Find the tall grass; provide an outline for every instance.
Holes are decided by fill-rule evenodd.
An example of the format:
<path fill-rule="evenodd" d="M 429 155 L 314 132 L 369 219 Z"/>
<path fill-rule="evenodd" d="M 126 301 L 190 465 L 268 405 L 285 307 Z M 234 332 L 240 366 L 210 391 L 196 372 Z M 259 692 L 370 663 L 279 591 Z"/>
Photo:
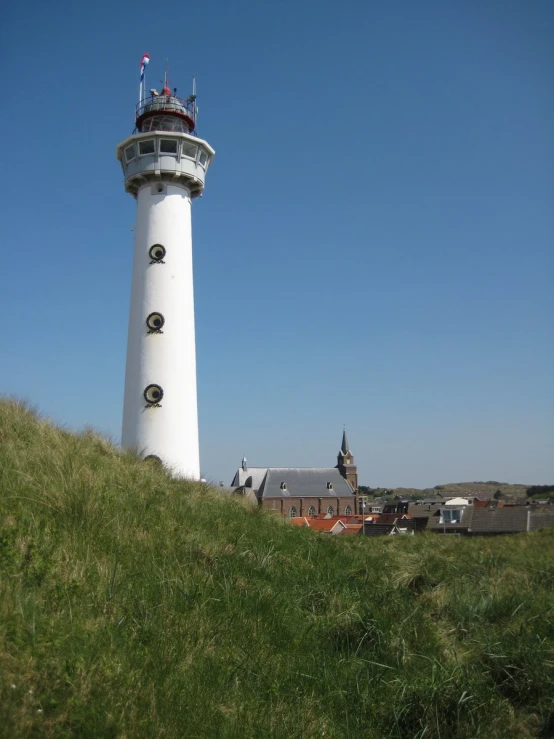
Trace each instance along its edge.
<path fill-rule="evenodd" d="M 0 402 L 0 733 L 10 737 L 369 737 L 472 738 L 552 736 L 554 532 L 550 531 L 493 539 L 461 539 L 435 536 L 372 539 L 332 537 L 297 528 L 240 500 L 224 498 L 207 486 L 170 479 L 163 470 L 122 453 L 90 431 L 76 436 L 57 429 L 14 401 Z"/>

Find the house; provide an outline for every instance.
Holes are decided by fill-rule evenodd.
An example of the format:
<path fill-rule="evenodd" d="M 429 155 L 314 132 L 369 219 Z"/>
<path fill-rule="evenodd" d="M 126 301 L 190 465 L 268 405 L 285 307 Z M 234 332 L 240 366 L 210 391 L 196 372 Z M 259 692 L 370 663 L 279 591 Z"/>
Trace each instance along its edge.
<path fill-rule="evenodd" d="M 386 504 L 384 501 L 375 499 L 368 499 L 367 496 L 358 495 L 359 505 L 359 511 L 365 513 L 378 514 L 382 513 Z"/>
<path fill-rule="evenodd" d="M 309 518 L 305 517 L 291 518 L 291 524 L 302 527 L 307 527 L 315 531 L 332 534 L 334 535 L 347 533 L 350 534 L 356 529 L 356 526 L 350 526 L 341 519 L 337 517 L 322 518 L 322 517 Z"/>
<path fill-rule="evenodd" d="M 400 515 L 408 514 L 409 510 L 410 503 L 406 500 L 400 500 L 393 502 L 385 504 L 382 513 L 385 514 L 402 514 Z"/>
<path fill-rule="evenodd" d="M 377 516 L 369 516 L 365 518 L 361 533 L 366 536 L 395 535 L 401 535 L 405 534 L 414 535 L 416 528 L 415 523 L 407 513 L 394 513 L 384 513 Z"/>
<path fill-rule="evenodd" d="M 366 536 L 371 537 L 390 535 L 415 535 L 415 528 L 413 523 L 404 525 L 400 522 L 391 524 L 381 524 L 377 522 L 365 525 L 361 533 Z"/>
<path fill-rule="evenodd" d="M 466 535 L 470 536 L 485 535 L 495 535 L 535 531 L 554 524 L 554 513 L 542 510 L 533 510 L 531 506 L 492 507 L 483 508 L 472 506 L 447 507 L 443 506 L 428 518 L 426 529 L 437 533 Z"/>

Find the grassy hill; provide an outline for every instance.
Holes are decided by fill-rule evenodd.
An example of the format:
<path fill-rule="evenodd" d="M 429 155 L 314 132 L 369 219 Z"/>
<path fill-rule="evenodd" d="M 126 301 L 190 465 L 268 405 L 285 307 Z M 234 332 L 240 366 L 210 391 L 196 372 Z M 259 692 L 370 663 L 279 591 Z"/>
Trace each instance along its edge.
<path fill-rule="evenodd" d="M 478 540 L 434 536 L 372 539 L 331 537 L 296 528 L 237 499 L 224 498 L 206 486 L 173 480 L 152 464 L 138 462 L 92 433 L 74 435 L 61 431 L 13 402 L 0 403 L 0 735 L 8 737 L 283 737 L 410 737 L 472 738 L 552 736 L 554 531 Z"/>

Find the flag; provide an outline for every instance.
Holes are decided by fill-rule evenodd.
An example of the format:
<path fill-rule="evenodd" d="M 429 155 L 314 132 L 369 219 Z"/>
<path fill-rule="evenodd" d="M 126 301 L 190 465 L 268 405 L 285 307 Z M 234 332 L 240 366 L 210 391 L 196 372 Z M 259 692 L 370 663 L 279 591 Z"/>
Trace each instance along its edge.
<path fill-rule="evenodd" d="M 150 61 L 150 57 L 148 53 L 147 53 L 145 54 L 144 54 L 141 60 L 140 68 L 141 74 L 141 84 L 144 80 L 144 77 L 145 67 L 149 62 Z"/>

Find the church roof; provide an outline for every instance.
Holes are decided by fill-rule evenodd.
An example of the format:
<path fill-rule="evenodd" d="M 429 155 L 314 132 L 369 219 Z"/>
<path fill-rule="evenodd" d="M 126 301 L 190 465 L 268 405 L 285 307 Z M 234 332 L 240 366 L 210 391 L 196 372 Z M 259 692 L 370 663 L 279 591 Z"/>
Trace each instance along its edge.
<path fill-rule="evenodd" d="M 267 467 L 260 468 L 248 467 L 244 470 L 241 466 L 237 471 L 231 484 L 233 488 L 245 486 L 248 482 L 248 486 L 257 491 L 264 479 L 268 469 Z"/>
<path fill-rule="evenodd" d="M 351 496 L 353 492 L 352 488 L 336 468 L 267 468 L 267 473 L 258 491 L 258 498 L 320 497 L 325 498 L 335 498 L 343 496 Z M 330 489 L 328 483 L 332 484 Z"/>

